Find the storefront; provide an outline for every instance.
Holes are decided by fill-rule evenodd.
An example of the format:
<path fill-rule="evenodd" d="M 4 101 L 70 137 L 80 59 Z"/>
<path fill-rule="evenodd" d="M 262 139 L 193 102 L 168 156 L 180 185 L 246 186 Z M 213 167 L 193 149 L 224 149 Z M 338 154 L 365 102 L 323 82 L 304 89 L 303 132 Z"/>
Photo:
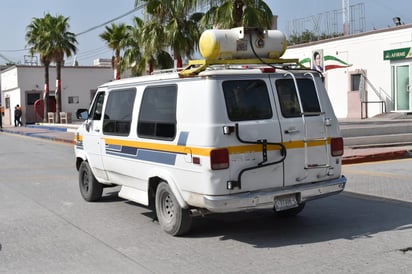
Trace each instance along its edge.
<path fill-rule="evenodd" d="M 392 105 L 392 110 L 400 112 L 404 111 L 408 112 L 412 111 L 411 79 L 412 67 L 412 48 L 408 47 L 409 48 L 405 48 L 393 49 L 384 51 L 384 60 L 389 60 L 391 67 L 391 83 L 392 87 L 391 91 Z"/>

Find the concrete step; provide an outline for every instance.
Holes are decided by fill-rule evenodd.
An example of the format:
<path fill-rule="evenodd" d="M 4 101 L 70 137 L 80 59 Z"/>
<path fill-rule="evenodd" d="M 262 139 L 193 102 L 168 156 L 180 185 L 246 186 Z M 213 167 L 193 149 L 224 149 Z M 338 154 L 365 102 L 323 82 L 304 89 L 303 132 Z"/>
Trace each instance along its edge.
<path fill-rule="evenodd" d="M 348 137 L 344 137 L 344 145 L 347 146 L 358 146 L 367 145 L 372 146 L 376 145 L 389 144 L 407 145 L 412 144 L 412 133 L 401 133 L 397 134 L 388 134 L 380 135 L 360 136 Z"/>
<path fill-rule="evenodd" d="M 392 123 L 394 124 L 375 125 L 377 124 L 362 125 L 358 125 L 349 127 L 343 126 L 340 127 L 343 138 L 344 137 L 370 136 L 381 135 L 404 134 L 412 133 L 412 123 Z"/>

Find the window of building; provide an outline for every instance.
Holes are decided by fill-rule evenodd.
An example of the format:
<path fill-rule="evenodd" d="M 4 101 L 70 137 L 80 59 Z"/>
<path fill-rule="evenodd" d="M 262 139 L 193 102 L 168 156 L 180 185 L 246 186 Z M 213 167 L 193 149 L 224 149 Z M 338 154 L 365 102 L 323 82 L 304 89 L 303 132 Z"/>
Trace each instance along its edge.
<path fill-rule="evenodd" d="M 79 104 L 79 96 L 69 96 L 68 99 L 68 104 Z"/>
<path fill-rule="evenodd" d="M 27 105 L 34 105 L 35 102 L 39 99 L 40 99 L 40 93 L 27 93 Z"/>
<path fill-rule="evenodd" d="M 316 90 L 314 83 L 311 79 L 296 79 L 299 91 L 299 95 L 302 105 L 301 107 L 299 101 L 297 94 L 295 83 L 292 79 L 278 79 L 275 84 L 277 91 L 278 96 L 282 115 L 287 118 L 294 117 L 298 117 L 302 115 L 302 109 L 305 115 L 320 115 L 321 110 Z"/>
<path fill-rule="evenodd" d="M 361 74 L 351 74 L 351 91 L 358 91 L 360 90 Z"/>
<path fill-rule="evenodd" d="M 261 80 L 234 80 L 223 82 L 223 90 L 227 111 L 228 116 L 231 121 L 242 121 L 255 120 L 270 119 L 272 116 L 272 110 L 268 93 L 268 90 L 265 82 Z"/>
<path fill-rule="evenodd" d="M 110 135 L 118 135 L 127 136 L 130 132 L 130 128 L 132 120 L 133 107 L 136 94 L 136 90 L 134 89 L 115 90 L 111 91 L 108 96 L 104 115 L 103 126 L 103 133 Z"/>
<path fill-rule="evenodd" d="M 176 134 L 176 115 L 177 93 L 177 85 L 169 85 L 167 86 L 159 86 L 147 87 L 144 92 L 141 104 L 138 123 L 137 133 L 139 137 L 151 138 L 156 139 L 173 140 Z"/>

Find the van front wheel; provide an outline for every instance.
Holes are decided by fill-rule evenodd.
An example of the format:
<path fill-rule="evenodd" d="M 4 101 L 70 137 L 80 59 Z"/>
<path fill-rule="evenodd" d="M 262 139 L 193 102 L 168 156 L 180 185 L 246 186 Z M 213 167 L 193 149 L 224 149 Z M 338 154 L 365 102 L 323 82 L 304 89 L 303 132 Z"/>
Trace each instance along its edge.
<path fill-rule="evenodd" d="M 161 182 L 157 188 L 155 200 L 155 204 L 157 217 L 161 227 L 166 232 L 174 236 L 182 235 L 188 232 L 190 229 L 192 221 L 192 218 L 188 209 L 183 209 L 179 204 L 176 198 L 171 190 L 169 186 L 166 182 Z"/>
<path fill-rule="evenodd" d="M 95 178 L 89 165 L 87 161 L 83 161 L 80 166 L 79 171 L 79 184 L 80 192 L 82 196 L 86 201 L 91 202 L 97 201 L 101 199 L 103 190 L 103 185 L 98 182 L 96 178 Z"/>

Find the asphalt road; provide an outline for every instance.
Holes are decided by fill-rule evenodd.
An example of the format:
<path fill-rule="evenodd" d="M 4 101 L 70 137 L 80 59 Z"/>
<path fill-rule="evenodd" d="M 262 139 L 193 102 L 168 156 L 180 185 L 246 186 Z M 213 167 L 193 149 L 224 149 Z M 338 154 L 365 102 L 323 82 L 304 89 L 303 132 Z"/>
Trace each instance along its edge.
<path fill-rule="evenodd" d="M 339 195 L 311 202 L 297 218 L 275 219 L 270 209 L 247 213 L 225 214 L 195 218 L 192 233 L 185 237 L 172 237 L 163 232 L 148 209 L 117 197 L 117 189 L 106 189 L 103 201 L 96 203 L 88 203 L 82 200 L 77 185 L 77 175 L 74 165 L 73 149 L 71 145 L 7 134 L 0 134 L 0 273 L 317 273 L 409 273 L 412 266 L 412 203 L 377 198 L 345 192 Z M 352 180 L 359 180 L 354 173 Z M 367 172 L 375 172 L 368 167 Z"/>

